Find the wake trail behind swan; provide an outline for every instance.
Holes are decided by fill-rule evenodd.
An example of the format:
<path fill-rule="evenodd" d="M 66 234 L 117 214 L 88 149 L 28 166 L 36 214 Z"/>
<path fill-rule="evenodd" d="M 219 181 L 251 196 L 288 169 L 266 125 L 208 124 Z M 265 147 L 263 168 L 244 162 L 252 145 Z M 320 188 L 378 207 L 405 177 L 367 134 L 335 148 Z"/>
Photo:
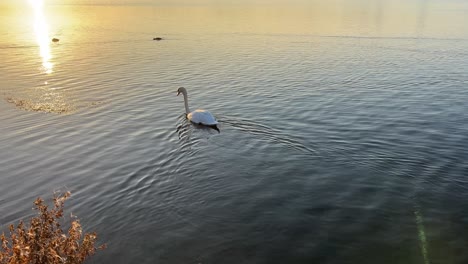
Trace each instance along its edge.
<path fill-rule="evenodd" d="M 308 147 L 299 141 L 284 133 L 276 129 L 270 127 L 266 125 L 258 123 L 243 119 L 223 117 L 218 121 L 222 124 L 226 124 L 235 129 L 255 135 L 263 136 L 273 142 L 278 143 L 302 152 L 319 156 L 318 151 Z"/>

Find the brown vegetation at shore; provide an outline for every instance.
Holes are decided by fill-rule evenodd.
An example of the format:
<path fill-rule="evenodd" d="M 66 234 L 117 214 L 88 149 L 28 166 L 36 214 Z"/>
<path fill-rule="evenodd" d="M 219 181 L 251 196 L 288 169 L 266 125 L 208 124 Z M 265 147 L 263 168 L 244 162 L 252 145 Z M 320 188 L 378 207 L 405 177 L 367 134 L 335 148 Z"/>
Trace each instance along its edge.
<path fill-rule="evenodd" d="M 54 207 L 50 210 L 41 198 L 37 198 L 34 204 L 34 209 L 38 212 L 37 216 L 31 218 L 30 223 L 26 224 L 21 220 L 17 226 L 10 225 L 10 236 L 1 235 L 0 264 L 60 264 L 58 263 L 74 264 L 83 263 L 85 259 L 94 254 L 97 250 L 104 249 L 105 245 L 97 247 L 95 245 L 97 237 L 95 233 L 87 233 L 83 234 L 81 225 L 77 219 L 72 220 L 68 232 L 64 232 L 61 227 L 61 223 L 64 215 L 64 202 L 70 197 L 70 193 L 68 192 L 62 195 L 54 195 Z"/>

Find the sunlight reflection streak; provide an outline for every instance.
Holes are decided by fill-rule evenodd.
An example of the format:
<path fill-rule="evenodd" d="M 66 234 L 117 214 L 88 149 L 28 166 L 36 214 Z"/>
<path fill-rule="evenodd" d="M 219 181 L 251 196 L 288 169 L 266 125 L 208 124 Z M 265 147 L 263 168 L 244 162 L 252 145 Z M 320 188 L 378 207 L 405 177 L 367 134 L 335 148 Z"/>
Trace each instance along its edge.
<path fill-rule="evenodd" d="M 48 26 L 44 14 L 44 0 L 29 0 L 30 4 L 34 10 L 34 25 L 37 42 L 40 48 L 40 55 L 42 59 L 42 64 L 44 71 L 48 74 L 52 73 L 53 65 L 50 61 L 51 60 L 50 43 L 49 35 L 48 30 Z"/>

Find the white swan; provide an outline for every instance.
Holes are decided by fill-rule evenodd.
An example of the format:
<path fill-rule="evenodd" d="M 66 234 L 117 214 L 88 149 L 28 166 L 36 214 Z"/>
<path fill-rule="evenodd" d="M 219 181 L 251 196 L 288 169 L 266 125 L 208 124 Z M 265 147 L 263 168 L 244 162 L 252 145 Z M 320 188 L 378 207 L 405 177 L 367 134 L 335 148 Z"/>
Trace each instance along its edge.
<path fill-rule="evenodd" d="M 217 126 L 218 122 L 217 121 L 211 113 L 205 110 L 198 109 L 191 112 L 188 106 L 188 96 L 187 91 L 184 87 L 180 87 L 177 92 L 177 96 L 181 94 L 183 94 L 184 98 L 185 107 L 187 118 L 192 122 L 199 125 L 204 125 L 212 128 L 220 132 Z"/>

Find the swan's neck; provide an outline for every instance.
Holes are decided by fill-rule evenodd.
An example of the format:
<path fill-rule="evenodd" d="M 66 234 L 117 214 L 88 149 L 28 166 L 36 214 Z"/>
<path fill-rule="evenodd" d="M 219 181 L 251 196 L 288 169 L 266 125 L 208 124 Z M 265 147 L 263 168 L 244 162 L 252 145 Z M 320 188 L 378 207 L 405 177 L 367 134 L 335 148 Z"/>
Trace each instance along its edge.
<path fill-rule="evenodd" d="M 186 114 L 189 114 L 190 112 L 188 104 L 188 97 L 187 93 L 183 92 L 185 93 L 183 93 L 185 106 Z"/>

